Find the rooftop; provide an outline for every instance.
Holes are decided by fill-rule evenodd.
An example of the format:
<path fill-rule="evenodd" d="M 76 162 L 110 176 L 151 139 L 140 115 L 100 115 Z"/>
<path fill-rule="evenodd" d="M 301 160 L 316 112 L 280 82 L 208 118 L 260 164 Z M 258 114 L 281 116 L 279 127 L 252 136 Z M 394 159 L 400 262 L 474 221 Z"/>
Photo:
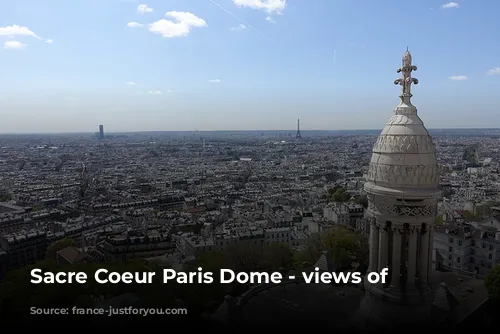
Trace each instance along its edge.
<path fill-rule="evenodd" d="M 350 287 L 335 287 L 324 284 L 314 284 L 296 283 L 278 285 L 262 292 L 252 298 L 242 306 L 242 323 L 246 325 L 272 324 L 277 325 L 289 324 L 291 326 L 297 326 L 307 324 L 320 325 L 324 328 L 342 328 L 348 326 L 351 316 L 358 310 L 363 291 Z"/>
<path fill-rule="evenodd" d="M 445 283 L 448 289 L 452 294 L 458 303 L 456 306 L 457 321 L 460 322 L 464 320 L 488 300 L 488 294 L 483 280 L 477 279 L 467 276 L 451 272 L 436 272 L 436 282 L 441 282 L 434 287 L 438 291 L 438 285 L 442 283 Z"/>
<path fill-rule="evenodd" d="M 22 211 L 23 212 L 25 211 L 23 207 L 18 206 L 5 202 L 0 202 L 0 214 L 5 213 Z"/>

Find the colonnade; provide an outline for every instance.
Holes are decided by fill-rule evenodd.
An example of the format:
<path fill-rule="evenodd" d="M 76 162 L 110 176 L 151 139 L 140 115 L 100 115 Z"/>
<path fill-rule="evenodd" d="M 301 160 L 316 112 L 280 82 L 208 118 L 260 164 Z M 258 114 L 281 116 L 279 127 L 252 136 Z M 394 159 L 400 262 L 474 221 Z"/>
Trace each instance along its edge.
<path fill-rule="evenodd" d="M 432 255 L 431 251 L 433 235 L 432 226 L 428 224 L 401 224 L 389 222 L 382 223 L 373 221 L 370 227 L 370 235 L 369 272 L 380 272 L 385 268 L 389 268 L 389 281 L 387 287 L 395 289 L 412 289 L 427 283 L 431 271 Z"/>

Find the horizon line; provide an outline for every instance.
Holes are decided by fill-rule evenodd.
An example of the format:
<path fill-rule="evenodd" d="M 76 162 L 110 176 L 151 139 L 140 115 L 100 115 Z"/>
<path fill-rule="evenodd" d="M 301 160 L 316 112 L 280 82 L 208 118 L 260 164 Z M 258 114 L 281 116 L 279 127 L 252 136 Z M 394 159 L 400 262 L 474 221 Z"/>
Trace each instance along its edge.
<path fill-rule="evenodd" d="M 296 129 L 283 129 L 265 130 L 257 129 L 247 130 L 229 129 L 227 130 L 143 130 L 121 131 L 109 131 L 104 133 L 111 134 L 138 133 L 147 133 L 170 132 L 186 132 L 190 133 L 217 132 L 285 132 L 296 131 Z M 0 136 L 3 135 L 47 135 L 54 134 L 52 135 L 61 134 L 95 134 L 100 132 L 98 131 L 49 131 L 47 132 L 0 132 Z M 383 127 L 379 129 L 301 129 L 301 132 L 341 132 L 374 131 L 382 131 Z M 500 130 L 500 127 L 487 128 L 475 127 L 473 128 L 427 128 L 427 130 L 484 130 Z"/>

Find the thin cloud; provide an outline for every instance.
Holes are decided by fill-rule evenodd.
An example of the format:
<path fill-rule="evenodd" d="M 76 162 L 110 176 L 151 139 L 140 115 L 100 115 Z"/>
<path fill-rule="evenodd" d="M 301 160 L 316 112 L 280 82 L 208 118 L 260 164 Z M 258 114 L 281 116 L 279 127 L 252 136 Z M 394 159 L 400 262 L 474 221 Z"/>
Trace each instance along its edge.
<path fill-rule="evenodd" d="M 142 14 L 149 13 L 153 12 L 154 10 L 151 8 L 147 6 L 149 5 L 144 4 L 140 4 L 137 8 L 138 13 Z"/>
<path fill-rule="evenodd" d="M 148 94 L 155 95 L 160 95 L 164 94 L 160 91 L 156 90 L 152 91 L 148 91 Z"/>
<path fill-rule="evenodd" d="M 4 49 L 22 49 L 26 47 L 26 44 L 24 44 L 18 41 L 12 40 L 4 42 Z"/>
<path fill-rule="evenodd" d="M 138 28 L 143 26 L 144 25 L 136 22 L 129 22 L 127 25 L 128 27 L 133 28 Z"/>
<path fill-rule="evenodd" d="M 125 83 L 128 85 L 136 85 L 136 83 L 132 81 L 129 81 Z"/>
<path fill-rule="evenodd" d="M 239 7 L 244 7 L 259 10 L 263 10 L 270 14 L 282 14 L 286 7 L 286 0 L 233 0 L 234 4 Z"/>
<path fill-rule="evenodd" d="M 48 44 L 53 44 L 53 40 L 52 39 L 48 39 L 44 42 Z"/>
<path fill-rule="evenodd" d="M 277 22 L 272 18 L 274 17 L 268 16 L 266 17 L 266 21 L 267 21 L 274 24 Z"/>
<path fill-rule="evenodd" d="M 242 23 L 246 26 L 258 33 L 265 38 L 275 43 L 277 43 L 275 40 L 268 36 L 258 29 L 251 25 L 249 23 L 242 19 L 238 16 L 221 5 L 213 0 L 207 0 L 209 1 L 214 5 L 216 6 Z"/>
<path fill-rule="evenodd" d="M 449 2 L 443 5 L 442 6 L 443 9 L 458 8 L 460 7 L 459 3 L 455 2 Z"/>
<path fill-rule="evenodd" d="M 449 77 L 450 80 L 457 81 L 463 81 L 468 80 L 468 77 L 464 75 L 456 75 L 458 76 L 453 76 Z"/>
<path fill-rule="evenodd" d="M 208 80 L 208 82 L 213 83 L 219 83 L 222 81 L 219 79 L 210 79 L 212 80 Z"/>
<path fill-rule="evenodd" d="M 24 26 L 15 25 L 12 25 L 8 26 L 0 27 L 0 36 L 9 36 L 7 37 L 14 36 L 26 36 L 33 37 L 37 39 L 41 39 L 40 37 L 28 28 Z"/>
<path fill-rule="evenodd" d="M 230 28 L 230 31 L 235 31 L 233 32 L 241 31 L 246 29 L 246 26 L 244 24 L 240 24 L 238 25 Z"/>
<path fill-rule="evenodd" d="M 161 35 L 165 38 L 170 38 L 187 36 L 191 31 L 192 28 L 197 28 L 206 27 L 207 25 L 206 21 L 192 13 L 188 12 L 184 12 L 170 11 L 164 15 L 173 19 L 173 20 L 162 19 L 155 22 L 149 25 L 149 31 Z"/>
<path fill-rule="evenodd" d="M 489 69 L 487 72 L 487 75 L 500 75 L 500 67 L 496 67 L 496 68 Z"/>

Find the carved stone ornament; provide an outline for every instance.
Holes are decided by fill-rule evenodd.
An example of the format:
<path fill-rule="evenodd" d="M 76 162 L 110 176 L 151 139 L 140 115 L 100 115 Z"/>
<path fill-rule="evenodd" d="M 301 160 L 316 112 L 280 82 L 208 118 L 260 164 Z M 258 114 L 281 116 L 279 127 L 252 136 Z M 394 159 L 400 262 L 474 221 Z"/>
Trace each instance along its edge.
<path fill-rule="evenodd" d="M 414 232 L 418 232 L 419 229 L 415 226 L 414 225 L 410 225 L 408 228 L 408 230 L 410 233 L 411 234 L 416 233 Z"/>
<path fill-rule="evenodd" d="M 389 216 L 410 217 L 425 217 L 434 216 L 436 213 L 436 206 L 432 205 L 418 206 L 407 206 L 397 205 L 385 203 L 377 203 L 369 202 L 368 208 L 373 212 L 378 213 Z"/>
<path fill-rule="evenodd" d="M 411 166 L 389 165 L 380 165 L 371 163 L 367 175 L 367 179 L 376 183 L 379 181 L 397 185 L 437 185 L 438 181 L 438 170 L 437 165 L 423 165 Z"/>
<path fill-rule="evenodd" d="M 392 232 L 396 235 L 402 235 L 404 232 L 404 227 L 402 225 L 398 224 L 394 224 L 392 227 Z"/>
<path fill-rule="evenodd" d="M 410 136 L 380 135 L 376 141 L 373 148 L 373 152 L 378 153 L 404 154 L 411 153 L 428 153 L 435 154 L 435 146 L 430 136 L 428 135 L 424 135 L 418 136 L 414 135 Z M 388 122 L 392 124 L 394 123 Z"/>

